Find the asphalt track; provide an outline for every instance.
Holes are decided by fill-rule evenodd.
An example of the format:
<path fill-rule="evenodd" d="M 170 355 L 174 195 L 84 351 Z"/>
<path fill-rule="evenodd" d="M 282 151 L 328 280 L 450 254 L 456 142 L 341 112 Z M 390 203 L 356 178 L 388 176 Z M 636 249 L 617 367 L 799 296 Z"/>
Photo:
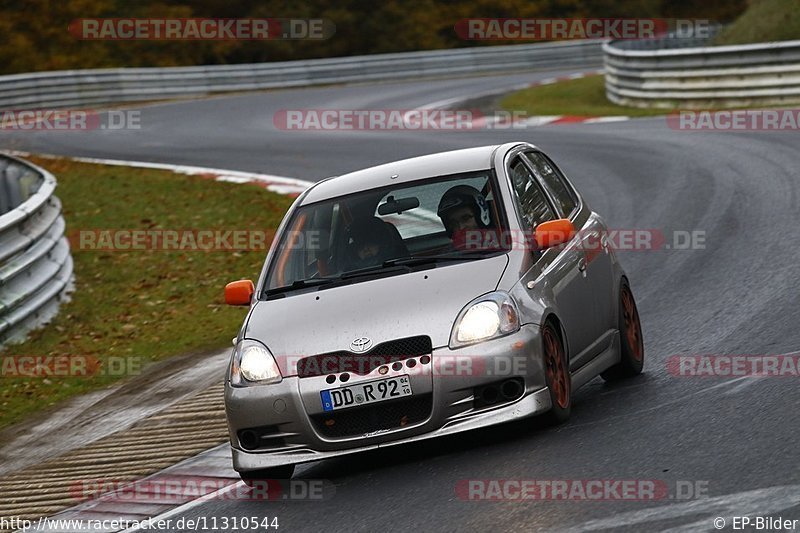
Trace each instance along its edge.
<path fill-rule="evenodd" d="M 800 518 L 800 477 L 796 440 L 800 426 L 796 377 L 743 378 L 681 377 L 670 374 L 665 363 L 671 355 L 785 354 L 800 351 L 800 307 L 797 302 L 800 164 L 798 132 L 750 133 L 688 132 L 669 129 L 664 119 L 643 119 L 619 123 L 463 132 L 287 132 L 274 129 L 271 114 L 285 108 L 407 108 L 561 74 L 552 72 L 464 79 L 287 90 L 143 107 L 140 131 L 48 132 L 0 135 L 1 147 L 60 154 L 177 163 L 256 171 L 313 180 L 399 158 L 458 148 L 517 140 L 531 141 L 550 153 L 612 228 L 658 229 L 669 237 L 676 230 L 705 232 L 705 249 L 619 252 L 637 298 L 644 329 L 646 356 L 645 374 L 615 387 L 596 379 L 575 395 L 572 420 L 556 429 L 539 430 L 529 421 L 428 443 L 322 462 L 299 468 L 295 478 L 331 480 L 336 494 L 328 500 L 307 502 L 210 501 L 182 513 L 184 517 L 278 516 L 281 531 L 563 531 L 567 530 L 714 531 L 713 518 L 738 515 Z M 461 501 L 454 490 L 460 479 L 663 480 L 674 491 L 675 481 L 707 482 L 707 498 L 686 501 L 667 498 L 657 501 Z"/>

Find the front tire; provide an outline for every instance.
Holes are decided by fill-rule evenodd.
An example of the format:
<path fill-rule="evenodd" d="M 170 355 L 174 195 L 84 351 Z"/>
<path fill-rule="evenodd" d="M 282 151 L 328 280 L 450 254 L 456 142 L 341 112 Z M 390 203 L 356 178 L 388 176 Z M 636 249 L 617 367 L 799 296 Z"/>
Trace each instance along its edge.
<path fill-rule="evenodd" d="M 540 417 L 548 425 L 556 425 L 564 422 L 571 416 L 571 379 L 566 351 L 560 335 L 556 327 L 552 321 L 547 321 L 542 329 L 542 337 L 545 373 L 545 379 L 549 392 L 552 406 L 551 410 Z"/>
<path fill-rule="evenodd" d="M 633 295 L 627 281 L 623 279 L 620 290 L 619 315 L 620 351 L 621 359 L 619 363 L 604 371 L 601 375 L 604 380 L 611 382 L 635 376 L 642 372 L 644 360 L 644 349 L 640 319 Z"/>

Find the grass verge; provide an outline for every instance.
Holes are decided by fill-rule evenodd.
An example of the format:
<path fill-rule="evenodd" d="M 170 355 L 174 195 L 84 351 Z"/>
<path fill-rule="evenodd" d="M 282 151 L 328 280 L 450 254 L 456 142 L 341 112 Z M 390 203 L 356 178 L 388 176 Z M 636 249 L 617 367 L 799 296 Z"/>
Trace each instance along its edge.
<path fill-rule="evenodd" d="M 731 24 L 725 27 L 714 39 L 714 45 L 730 45 L 777 41 L 794 40 L 800 39 L 800 11 L 797 0 L 756 0 L 751 2 L 747 10 Z"/>
<path fill-rule="evenodd" d="M 174 355 L 226 347 L 238 330 L 246 310 L 224 306 L 223 284 L 234 279 L 257 277 L 266 254 L 265 250 L 231 251 L 82 251 L 72 242 L 76 289 L 69 303 L 63 304 L 57 317 L 47 327 L 32 333 L 26 342 L 0 350 L 4 371 L 0 376 L 0 427 L 7 426 L 30 414 L 76 395 L 105 387 L 151 362 Z M 232 184 L 156 170 L 79 163 L 63 159 L 30 159 L 58 177 L 57 196 L 61 199 L 69 236 L 83 230 L 143 229 L 248 230 L 272 232 L 293 200 L 252 185 Z M 7 377 L 16 367 L 14 356 L 74 356 L 115 364 L 91 376 Z"/>
<path fill-rule="evenodd" d="M 594 75 L 581 78 L 524 89 L 507 95 L 500 100 L 500 106 L 507 111 L 525 112 L 528 116 L 541 115 L 563 115 L 593 117 L 598 116 L 661 116 L 669 113 L 670 109 L 644 109 L 619 106 L 608 101 L 605 94 L 604 75 Z"/>

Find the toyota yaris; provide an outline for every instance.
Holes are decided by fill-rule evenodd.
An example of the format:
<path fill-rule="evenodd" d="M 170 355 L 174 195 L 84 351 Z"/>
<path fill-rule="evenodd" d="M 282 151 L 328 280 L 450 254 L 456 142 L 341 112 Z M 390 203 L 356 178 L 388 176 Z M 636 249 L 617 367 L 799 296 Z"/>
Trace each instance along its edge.
<path fill-rule="evenodd" d="M 391 163 L 320 181 L 300 195 L 282 221 L 257 283 L 245 280 L 229 283 L 225 293 L 228 304 L 250 306 L 235 343 L 225 385 L 225 400 L 234 467 L 245 481 L 290 477 L 296 464 L 465 431 L 535 415 L 557 424 L 570 416 L 572 392 L 598 375 L 610 380 L 634 376 L 642 371 L 644 352 L 639 317 L 628 280 L 608 240 L 607 227 L 548 156 L 530 143 L 513 143 L 429 155 Z"/>

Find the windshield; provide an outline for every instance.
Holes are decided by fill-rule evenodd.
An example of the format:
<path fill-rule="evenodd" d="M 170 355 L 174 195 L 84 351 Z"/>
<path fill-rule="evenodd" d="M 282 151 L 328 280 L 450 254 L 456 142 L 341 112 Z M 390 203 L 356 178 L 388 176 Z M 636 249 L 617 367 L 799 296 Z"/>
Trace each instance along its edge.
<path fill-rule="evenodd" d="M 504 228 L 505 220 L 496 190 L 496 179 L 492 170 L 422 180 L 379 189 L 374 189 L 303 206 L 296 210 L 288 227 L 281 235 L 279 245 L 270 265 L 265 287 L 267 294 L 276 290 L 322 285 L 327 280 L 353 279 L 358 273 L 389 274 L 410 266 L 479 259 L 506 250 L 497 239 L 486 239 L 486 233 L 499 234 Z"/>

